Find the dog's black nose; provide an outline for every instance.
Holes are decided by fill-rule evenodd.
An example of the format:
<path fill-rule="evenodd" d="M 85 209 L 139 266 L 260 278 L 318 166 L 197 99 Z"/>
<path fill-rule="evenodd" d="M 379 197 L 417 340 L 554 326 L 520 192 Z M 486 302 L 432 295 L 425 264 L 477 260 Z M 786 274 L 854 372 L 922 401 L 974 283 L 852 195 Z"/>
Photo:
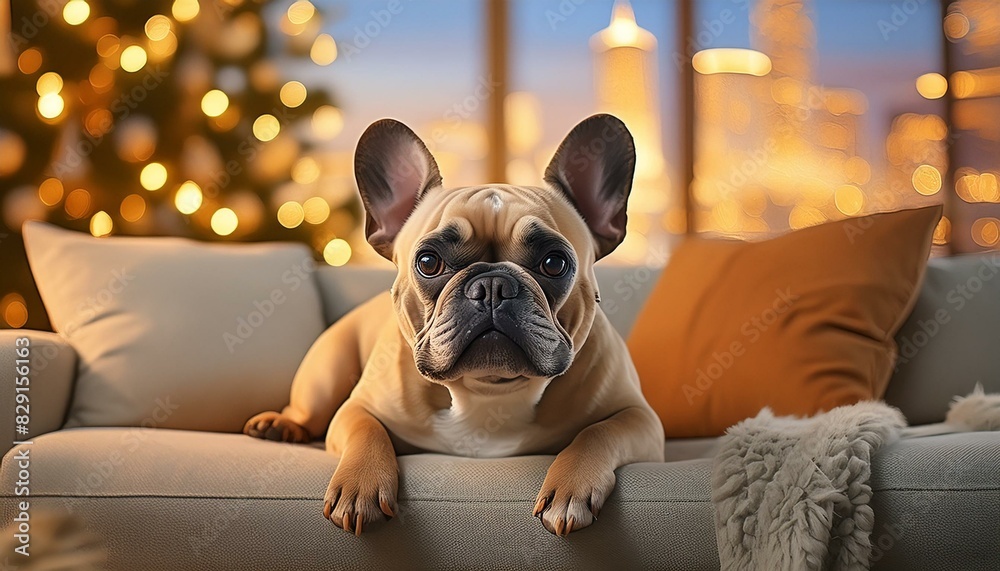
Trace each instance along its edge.
<path fill-rule="evenodd" d="M 518 295 L 520 287 L 516 279 L 507 273 L 500 271 L 491 271 L 479 275 L 471 279 L 465 286 L 465 295 L 471 300 L 478 301 L 489 307 L 495 307 L 505 300 L 514 298 Z"/>

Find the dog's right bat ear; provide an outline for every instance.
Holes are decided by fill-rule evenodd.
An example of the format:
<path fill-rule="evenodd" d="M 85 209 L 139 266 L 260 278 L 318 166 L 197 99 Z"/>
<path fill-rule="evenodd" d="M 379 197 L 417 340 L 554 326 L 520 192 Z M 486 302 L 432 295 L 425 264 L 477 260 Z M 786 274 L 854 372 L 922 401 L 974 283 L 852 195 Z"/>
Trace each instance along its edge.
<path fill-rule="evenodd" d="M 419 200 L 428 190 L 443 185 L 437 164 L 425 145 L 414 132 L 401 122 L 391 119 L 382 119 L 370 125 L 360 138 L 355 155 L 355 175 L 366 213 L 366 238 L 377 252 L 387 259 L 392 260 L 393 241 Z"/>

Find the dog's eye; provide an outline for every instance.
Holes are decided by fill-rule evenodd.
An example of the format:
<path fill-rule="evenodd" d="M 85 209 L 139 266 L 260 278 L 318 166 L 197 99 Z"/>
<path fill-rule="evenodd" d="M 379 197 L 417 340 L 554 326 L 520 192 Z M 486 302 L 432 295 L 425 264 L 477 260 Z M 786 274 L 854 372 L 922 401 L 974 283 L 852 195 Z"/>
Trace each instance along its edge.
<path fill-rule="evenodd" d="M 416 266 L 419 273 L 426 278 L 431 278 L 441 274 L 444 268 L 444 264 L 440 257 L 435 253 L 431 251 L 423 251 L 416 256 Z"/>
<path fill-rule="evenodd" d="M 564 276 L 569 266 L 567 259 L 562 254 L 556 253 L 549 253 L 543 260 L 540 265 L 540 272 L 545 275 L 552 278 L 558 278 Z"/>

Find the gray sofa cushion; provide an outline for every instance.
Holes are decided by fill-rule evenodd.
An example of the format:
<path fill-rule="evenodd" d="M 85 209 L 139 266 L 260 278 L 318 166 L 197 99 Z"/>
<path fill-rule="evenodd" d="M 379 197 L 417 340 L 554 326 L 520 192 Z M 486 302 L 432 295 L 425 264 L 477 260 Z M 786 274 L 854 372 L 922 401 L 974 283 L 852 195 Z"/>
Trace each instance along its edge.
<path fill-rule="evenodd" d="M 427 455 L 402 456 L 399 517 L 357 539 L 333 527 L 319 512 L 322 496 L 336 461 L 317 447 L 273 443 L 236 435 L 163 430 L 90 428 L 61 431 L 36 438 L 32 451 L 32 509 L 71 510 L 105 539 L 111 555 L 110 569 L 370 569 L 374 568 L 493 569 L 718 569 L 709 485 L 711 460 L 629 465 L 618 471 L 617 487 L 596 524 L 567 538 L 553 537 L 529 513 L 552 456 L 483 460 Z M 873 476 L 877 542 L 885 535 L 876 569 L 996 569 L 995 555 L 1000 552 L 1000 484 L 993 474 L 1000 462 L 1000 432 L 907 439 L 885 448 L 875 460 Z M 0 521 L 10 521 L 16 499 L 10 496 L 17 471 L 10 458 L 8 454 L 0 471 Z M 709 454 L 708 441 L 684 442 L 680 451 L 667 442 L 667 458 L 690 457 L 695 449 Z"/>
<path fill-rule="evenodd" d="M 298 569 L 572 569 L 646 568 L 706 570 L 718 569 L 709 496 L 710 460 L 697 460 L 664 464 L 637 464 L 618 470 L 617 489 L 601 512 L 599 523 L 566 539 L 548 534 L 530 512 L 552 456 L 538 456 L 483 460 L 430 455 L 401 456 L 400 505 L 396 519 L 357 538 L 338 529 L 321 516 L 321 499 L 337 462 L 320 448 L 262 441 L 239 435 L 164 430 L 83 428 L 60 431 L 37 438 L 32 449 L 32 509 L 69 510 L 105 539 L 111 555 L 110 570 L 234 569 L 249 570 Z M 10 521 L 15 500 L 10 495 L 18 470 L 7 460 L 0 471 L 0 521 Z"/>
<path fill-rule="evenodd" d="M 1000 359 L 996 358 L 1000 337 L 1000 253 L 934 259 L 930 261 L 919 297 L 909 318 L 896 337 L 899 353 L 896 372 L 888 387 L 885 400 L 902 411 L 911 425 L 944 421 L 951 398 L 968 394 L 978 381 L 990 392 L 1000 392 Z"/>

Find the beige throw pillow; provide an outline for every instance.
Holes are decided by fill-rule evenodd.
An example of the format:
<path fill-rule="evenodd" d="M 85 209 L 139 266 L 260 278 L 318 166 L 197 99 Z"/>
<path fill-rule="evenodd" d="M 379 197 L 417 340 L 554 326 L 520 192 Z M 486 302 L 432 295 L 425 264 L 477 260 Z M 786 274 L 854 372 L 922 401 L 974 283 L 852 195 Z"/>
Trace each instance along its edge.
<path fill-rule="evenodd" d="M 208 244 L 177 238 L 98 238 L 31 221 L 24 228 L 25 244 L 32 272 L 54 329 L 69 341 L 79 354 L 79 371 L 66 426 L 132 426 L 238 432 L 247 418 L 261 410 L 280 409 L 288 400 L 290 384 L 300 360 L 325 326 L 321 301 L 312 274 L 315 266 L 306 246 L 289 244 L 232 245 Z"/>

